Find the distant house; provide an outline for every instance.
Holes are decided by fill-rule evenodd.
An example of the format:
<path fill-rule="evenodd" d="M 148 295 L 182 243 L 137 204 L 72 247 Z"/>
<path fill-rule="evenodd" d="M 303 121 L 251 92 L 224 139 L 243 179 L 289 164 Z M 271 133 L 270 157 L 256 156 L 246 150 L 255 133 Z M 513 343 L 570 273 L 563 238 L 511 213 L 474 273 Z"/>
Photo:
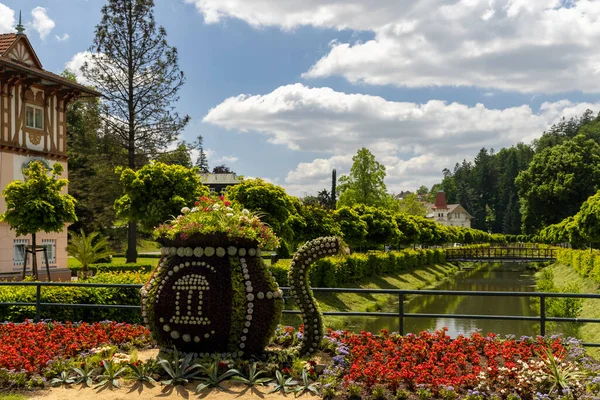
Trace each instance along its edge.
<path fill-rule="evenodd" d="M 226 192 L 229 186 L 233 186 L 241 182 L 242 178 L 237 176 L 235 173 L 201 173 L 200 177 L 203 184 L 209 187 L 211 193 L 219 193 Z"/>
<path fill-rule="evenodd" d="M 446 226 L 457 226 L 471 228 L 471 221 L 473 217 L 459 204 L 446 204 L 446 197 L 444 191 L 439 191 L 436 196 L 435 202 L 429 209 L 426 217 L 435 221 L 436 222 Z"/>

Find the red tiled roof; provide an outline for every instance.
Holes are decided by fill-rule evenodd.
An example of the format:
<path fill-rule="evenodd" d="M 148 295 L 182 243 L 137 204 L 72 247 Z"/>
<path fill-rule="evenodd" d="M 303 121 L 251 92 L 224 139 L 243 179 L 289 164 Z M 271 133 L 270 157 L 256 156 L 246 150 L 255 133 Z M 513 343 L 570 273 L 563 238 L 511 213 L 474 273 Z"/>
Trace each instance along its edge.
<path fill-rule="evenodd" d="M 2 55 L 12 44 L 16 39 L 17 37 L 18 36 L 14 33 L 10 33 L 8 34 L 0 34 L 0 55 Z"/>
<path fill-rule="evenodd" d="M 444 192 L 443 191 L 439 191 L 436 195 L 435 204 L 433 208 L 436 209 L 447 209 L 446 197 Z"/>

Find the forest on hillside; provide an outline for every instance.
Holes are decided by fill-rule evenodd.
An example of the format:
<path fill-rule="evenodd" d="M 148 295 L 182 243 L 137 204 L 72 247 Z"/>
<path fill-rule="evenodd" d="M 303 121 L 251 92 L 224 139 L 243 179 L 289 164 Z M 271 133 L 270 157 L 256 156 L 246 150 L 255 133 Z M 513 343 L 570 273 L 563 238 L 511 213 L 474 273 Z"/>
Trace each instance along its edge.
<path fill-rule="evenodd" d="M 464 160 L 456 164 L 453 169 L 444 168 L 442 181 L 429 189 L 429 200 L 439 191 L 445 191 L 448 203 L 460 203 L 473 216 L 472 227 L 496 233 L 517 234 L 533 234 L 539 232 L 543 227 L 557 223 L 577 213 L 586 199 L 597 192 L 600 187 L 600 114 L 596 115 L 588 109 L 581 116 L 563 119 L 530 144 L 519 143 L 509 148 L 504 148 L 497 152 L 493 149 L 482 148 L 472 162 Z"/>

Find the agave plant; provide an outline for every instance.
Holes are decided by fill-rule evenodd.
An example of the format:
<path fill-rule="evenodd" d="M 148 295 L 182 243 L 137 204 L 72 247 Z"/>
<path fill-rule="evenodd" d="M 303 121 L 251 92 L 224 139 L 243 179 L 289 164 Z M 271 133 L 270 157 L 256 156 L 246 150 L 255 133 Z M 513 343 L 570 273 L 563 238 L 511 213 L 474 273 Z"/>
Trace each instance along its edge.
<path fill-rule="evenodd" d="M 232 380 L 240 382 L 245 384 L 249 386 L 259 385 L 263 385 L 273 380 L 272 378 L 266 377 L 260 377 L 261 375 L 266 374 L 266 371 L 257 371 L 257 363 L 252 363 L 254 364 L 248 365 L 248 376 L 246 377 L 242 375 L 234 376 L 233 375 Z"/>
<path fill-rule="evenodd" d="M 290 377 L 286 379 L 282 373 L 278 369 L 276 372 L 276 377 L 275 382 L 271 383 L 274 387 L 269 392 L 269 394 L 281 391 L 285 393 L 289 393 L 294 391 L 293 387 L 299 383 Z"/>
<path fill-rule="evenodd" d="M 97 388 L 107 386 L 118 388 L 120 388 L 119 376 L 127 369 L 123 367 L 119 369 L 119 365 L 110 360 L 102 360 L 101 364 L 103 368 L 103 373 L 97 377 L 101 381 L 93 388 Z"/>
<path fill-rule="evenodd" d="M 82 362 L 80 367 L 75 367 L 71 369 L 78 375 L 72 380 L 77 384 L 82 383 L 89 387 L 93 386 L 92 385 L 92 376 L 98 369 L 90 369 L 89 365 L 85 362 Z"/>
<path fill-rule="evenodd" d="M 200 374 L 202 365 L 198 364 L 192 364 L 193 353 L 189 353 L 181 360 L 177 350 L 174 346 L 173 360 L 171 361 L 160 358 L 157 364 L 161 366 L 165 371 L 169 375 L 170 379 L 162 381 L 163 384 L 168 385 L 183 385 L 188 383 Z"/>
<path fill-rule="evenodd" d="M 202 383 L 198 385 L 196 391 L 199 392 L 209 387 L 215 387 L 222 390 L 220 383 L 225 380 L 229 378 L 240 374 L 236 369 L 230 369 L 223 373 L 224 374 L 219 375 L 219 365 L 220 363 L 218 358 L 215 358 L 213 362 L 207 365 L 201 365 L 202 371 L 206 376 L 204 376 L 199 379 Z"/>
<path fill-rule="evenodd" d="M 133 374 L 137 382 L 143 382 L 156 383 L 156 381 L 152 378 L 151 374 L 155 364 L 153 360 L 146 363 L 139 361 L 127 364 Z"/>
<path fill-rule="evenodd" d="M 66 371 L 62 371 L 58 377 L 52 379 L 51 384 L 51 385 L 55 387 L 63 385 L 67 385 L 71 384 L 75 382 L 74 379 L 69 377 Z"/>
<path fill-rule="evenodd" d="M 317 383 L 309 383 L 309 379 L 308 377 L 307 370 L 303 368 L 302 373 L 302 385 L 298 386 L 295 390 L 295 397 L 297 397 L 303 394 L 305 393 L 303 392 L 309 391 L 316 395 L 320 395 L 317 387 Z"/>
<path fill-rule="evenodd" d="M 110 250 L 108 241 L 104 238 L 99 236 L 98 232 L 93 232 L 88 237 L 82 229 L 79 234 L 72 232 L 70 240 L 67 247 L 67 253 L 81 263 L 82 267 L 82 272 L 84 276 L 88 273 L 88 266 L 102 259 L 112 255 L 112 251 Z"/>

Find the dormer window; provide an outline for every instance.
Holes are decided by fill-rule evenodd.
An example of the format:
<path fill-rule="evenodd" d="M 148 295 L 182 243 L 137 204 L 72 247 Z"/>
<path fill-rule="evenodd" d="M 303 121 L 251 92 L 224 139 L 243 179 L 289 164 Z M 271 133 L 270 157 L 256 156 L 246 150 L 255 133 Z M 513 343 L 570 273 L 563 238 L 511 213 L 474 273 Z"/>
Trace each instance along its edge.
<path fill-rule="evenodd" d="M 26 105 L 26 127 L 36 129 L 42 130 L 43 128 L 44 111 L 42 107 L 31 105 Z"/>

